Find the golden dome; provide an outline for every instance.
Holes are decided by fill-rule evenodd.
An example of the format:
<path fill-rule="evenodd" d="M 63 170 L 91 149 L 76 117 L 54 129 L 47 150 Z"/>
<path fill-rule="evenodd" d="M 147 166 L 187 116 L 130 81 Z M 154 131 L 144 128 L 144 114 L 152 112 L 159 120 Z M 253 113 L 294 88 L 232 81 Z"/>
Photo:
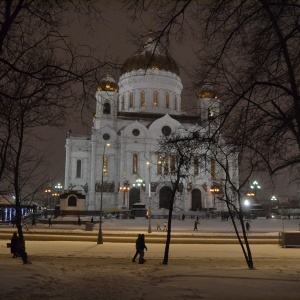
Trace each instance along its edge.
<path fill-rule="evenodd" d="M 179 76 L 179 70 L 178 66 L 174 60 L 169 56 L 165 53 L 162 53 L 156 43 L 149 37 L 142 50 L 127 59 L 124 63 L 121 69 L 122 74 L 136 70 L 142 69 L 143 70 L 161 70 L 168 71 L 174 73 Z"/>
<path fill-rule="evenodd" d="M 218 98 L 217 93 L 214 89 L 214 87 L 210 84 L 204 84 L 199 91 L 198 90 L 197 97 L 198 99 L 205 98 L 212 98 L 216 99 Z"/>
<path fill-rule="evenodd" d="M 111 74 L 110 69 L 107 69 L 106 75 L 100 80 L 97 90 L 100 91 L 107 91 L 118 92 L 118 85 L 114 79 L 113 78 Z"/>

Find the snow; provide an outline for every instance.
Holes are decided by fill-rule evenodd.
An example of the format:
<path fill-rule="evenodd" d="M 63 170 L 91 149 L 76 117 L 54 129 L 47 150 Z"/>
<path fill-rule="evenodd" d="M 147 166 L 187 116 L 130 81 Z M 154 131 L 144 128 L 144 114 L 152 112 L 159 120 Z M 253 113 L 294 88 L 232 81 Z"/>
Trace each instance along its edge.
<path fill-rule="evenodd" d="M 130 261 L 135 252 L 135 245 L 131 243 L 105 243 L 99 246 L 94 242 L 70 241 L 59 241 L 26 241 L 26 248 L 32 264 L 23 265 L 20 258 L 12 259 L 6 240 L 0 240 L 0 268 L 1 272 L 0 289 L 0 299 L 114 299 L 216 299 L 299 299 L 300 269 L 300 248 L 283 248 L 278 245 L 251 245 L 255 270 L 248 269 L 239 245 L 220 244 L 216 245 L 208 244 L 171 244 L 168 265 L 162 264 L 165 248 L 164 244 L 147 243 L 147 239 L 151 234 L 145 233 L 148 250 L 145 254 L 146 262 L 141 265 Z M 124 224 L 128 224 L 127 230 L 133 230 L 134 225 L 123 220 L 104 221 L 103 227 L 104 233 L 111 231 L 122 234 L 121 227 L 125 230 Z M 210 224 L 201 220 L 199 233 L 192 233 L 192 219 L 183 224 L 178 222 L 173 227 L 179 226 L 177 232 L 189 230 L 191 234 L 207 234 L 205 228 Z M 282 224 L 278 221 L 271 223 L 267 220 L 263 221 L 256 220 L 252 222 L 253 228 L 257 227 L 256 235 L 259 231 L 266 233 L 269 229 L 268 224 L 273 224 L 272 229 Z M 81 230 L 77 227 L 59 225 L 55 228 L 49 229 L 43 225 L 38 224 L 37 228 L 31 230 L 58 231 Z M 224 233 L 227 226 L 231 231 L 229 223 L 212 221 L 212 232 L 216 232 L 217 228 Z M 300 220 L 290 220 L 284 227 L 295 231 Z M 136 232 L 141 231 L 148 222 L 144 220 L 134 222 L 140 227 L 135 228 Z M 16 229 L 0 227 L 0 233 L 5 230 L 12 231 Z"/>

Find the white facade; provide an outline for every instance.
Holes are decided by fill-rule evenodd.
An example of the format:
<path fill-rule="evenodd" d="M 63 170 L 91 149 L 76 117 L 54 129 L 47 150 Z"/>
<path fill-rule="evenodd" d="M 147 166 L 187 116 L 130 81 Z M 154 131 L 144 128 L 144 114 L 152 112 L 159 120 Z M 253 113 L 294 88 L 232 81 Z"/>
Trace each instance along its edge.
<path fill-rule="evenodd" d="M 101 81 L 96 96 L 96 113 L 94 117 L 91 136 L 80 136 L 68 133 L 66 145 L 65 188 L 81 190 L 86 197 L 85 210 L 94 211 L 99 211 L 102 193 L 102 209 L 106 211 L 117 208 L 130 209 L 134 203 L 139 201 L 151 207 L 153 212 L 165 210 L 165 196 L 169 186 L 167 179 L 171 175 L 164 176 L 164 166 L 170 169 L 171 162 L 159 158 L 155 152 L 158 140 L 164 135 L 168 135 L 180 128 L 187 131 L 200 125 L 199 120 L 204 124 L 208 122 L 209 113 L 218 113 L 219 107 L 219 101 L 210 90 L 198 98 L 198 116 L 188 116 L 181 113 L 181 97 L 182 85 L 177 65 L 171 58 L 160 52 L 159 48 L 153 45 L 150 37 L 144 47 L 139 53 L 131 57 L 124 63 L 118 85 L 109 73 Z M 175 206 L 178 211 L 194 211 L 214 208 L 218 210 L 225 210 L 225 204 L 215 199 L 210 190 L 215 179 L 212 173 L 210 161 L 199 161 L 198 169 L 189 182 L 189 188 L 184 188 L 177 196 Z M 137 179 L 142 179 L 141 187 L 137 187 Z M 232 171 L 237 173 L 237 164 L 233 163 L 236 168 Z"/>

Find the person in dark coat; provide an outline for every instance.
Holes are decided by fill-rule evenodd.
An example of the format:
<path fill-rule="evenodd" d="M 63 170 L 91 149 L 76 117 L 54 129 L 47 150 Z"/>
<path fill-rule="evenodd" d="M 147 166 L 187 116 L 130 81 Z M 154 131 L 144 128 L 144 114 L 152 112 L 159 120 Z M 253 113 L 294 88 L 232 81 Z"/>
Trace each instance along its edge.
<path fill-rule="evenodd" d="M 49 227 L 52 226 L 52 221 L 50 217 L 48 220 Z"/>
<path fill-rule="evenodd" d="M 139 234 L 137 239 L 136 240 L 136 252 L 132 260 L 132 262 L 135 262 L 136 257 L 137 257 L 140 252 L 139 246 L 140 244 L 141 234 Z"/>
<path fill-rule="evenodd" d="M 145 248 L 147 252 L 147 247 L 145 243 L 145 238 L 144 234 L 142 234 L 140 239 L 139 242 L 139 255 L 140 253 L 139 260 L 139 264 L 143 264 L 146 260 L 144 258 L 144 250 Z"/>
<path fill-rule="evenodd" d="M 11 254 L 13 254 L 12 258 L 14 258 L 18 257 L 19 240 L 19 239 L 16 232 L 14 232 L 12 237 L 11 240 Z"/>
<path fill-rule="evenodd" d="M 198 231 L 197 226 L 198 226 L 198 222 L 197 219 L 194 223 L 194 232 L 195 230 Z"/>
<path fill-rule="evenodd" d="M 250 224 L 248 220 L 246 223 L 246 231 L 248 235 L 250 231 Z"/>

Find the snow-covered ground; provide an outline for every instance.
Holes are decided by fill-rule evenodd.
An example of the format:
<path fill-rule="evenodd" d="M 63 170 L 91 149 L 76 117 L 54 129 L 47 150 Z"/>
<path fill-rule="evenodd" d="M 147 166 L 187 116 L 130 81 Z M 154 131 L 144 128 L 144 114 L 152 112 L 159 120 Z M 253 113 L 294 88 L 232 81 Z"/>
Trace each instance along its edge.
<path fill-rule="evenodd" d="M 248 269 L 240 247 L 236 245 L 171 244 L 168 265 L 162 264 L 166 247 L 162 244 L 148 244 L 148 250 L 145 255 L 146 263 L 141 265 L 130 261 L 135 251 L 135 245 L 126 243 L 106 243 L 99 245 L 93 242 L 39 241 L 27 241 L 26 246 L 32 265 L 23 265 L 20 258 L 12 259 L 9 250 L 6 246 L 7 240 L 0 240 L 0 268 L 1 272 L 0 287 L 0 299 L 81 299 L 119 299 L 158 299 L 255 299 L 274 300 L 299 299 L 300 273 L 300 248 L 282 248 L 278 245 L 251 245 L 255 270 Z M 114 220 L 105 220 L 102 230 L 125 231 L 123 230 L 144 231 L 145 226 L 146 241 L 148 220 Z M 282 220 L 255 220 L 251 223 L 253 232 L 271 232 L 275 234 L 282 230 Z M 222 222 L 218 220 L 200 220 L 200 232 L 232 232 L 232 225 L 228 222 Z M 179 231 L 192 232 L 192 220 L 178 221 L 174 222 L 174 232 Z M 298 230 L 299 220 L 284 220 L 284 230 Z M 77 226 L 71 225 L 57 225 L 56 230 L 68 229 L 79 230 Z M 37 225 L 44 230 L 54 230 L 56 225 L 49 229 L 44 225 Z"/>

